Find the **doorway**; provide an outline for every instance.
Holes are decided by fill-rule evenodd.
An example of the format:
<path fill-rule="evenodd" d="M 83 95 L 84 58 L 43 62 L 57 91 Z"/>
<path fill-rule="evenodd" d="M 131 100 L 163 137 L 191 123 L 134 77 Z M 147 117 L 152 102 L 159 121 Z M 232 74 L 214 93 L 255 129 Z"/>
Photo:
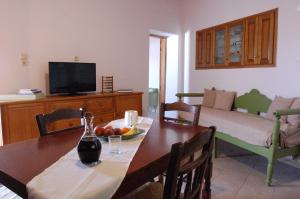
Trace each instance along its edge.
<path fill-rule="evenodd" d="M 159 104 L 163 102 L 165 102 L 166 88 L 166 63 L 167 41 L 167 37 L 155 35 L 151 34 L 149 37 L 149 85 L 148 83 L 149 90 L 148 97 L 149 95 L 148 106 L 148 112 L 151 116 L 151 114 L 155 114 L 158 110 Z"/>

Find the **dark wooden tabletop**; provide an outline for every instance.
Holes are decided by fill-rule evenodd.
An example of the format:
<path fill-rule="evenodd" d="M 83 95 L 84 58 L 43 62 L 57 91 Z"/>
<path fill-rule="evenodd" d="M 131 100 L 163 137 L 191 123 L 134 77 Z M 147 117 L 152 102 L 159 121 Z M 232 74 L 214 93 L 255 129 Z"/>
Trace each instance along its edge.
<path fill-rule="evenodd" d="M 7 187 L 22 197 L 27 198 L 26 184 L 34 177 L 39 174 L 76 146 L 83 132 L 83 128 L 76 128 L 78 129 L 66 130 L 59 133 L 13 144 L 7 145 L 0 147 L 0 182 Z M 172 144 L 189 140 L 195 135 L 202 132 L 206 127 L 194 126 L 187 126 L 165 122 L 161 122 L 154 120 L 154 121 L 149 131 L 141 144 L 130 165 L 123 181 L 113 198 L 119 198 L 134 189 L 155 177 L 167 168 L 169 155 Z"/>

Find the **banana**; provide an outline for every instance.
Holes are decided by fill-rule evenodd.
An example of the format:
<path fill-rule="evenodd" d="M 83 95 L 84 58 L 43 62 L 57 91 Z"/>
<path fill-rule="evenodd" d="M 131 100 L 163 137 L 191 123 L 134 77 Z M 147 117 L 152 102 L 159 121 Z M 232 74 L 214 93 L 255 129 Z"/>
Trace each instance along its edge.
<path fill-rule="evenodd" d="M 137 129 L 134 125 L 127 133 L 123 134 L 125 136 L 132 135 L 137 133 Z"/>

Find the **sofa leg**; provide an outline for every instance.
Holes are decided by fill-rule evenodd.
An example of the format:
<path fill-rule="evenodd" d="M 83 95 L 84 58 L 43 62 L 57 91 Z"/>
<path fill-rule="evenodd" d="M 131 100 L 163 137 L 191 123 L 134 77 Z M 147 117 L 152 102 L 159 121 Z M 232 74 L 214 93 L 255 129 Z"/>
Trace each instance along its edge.
<path fill-rule="evenodd" d="M 212 154 L 213 152 L 213 158 L 217 158 L 217 139 L 215 136 L 214 140 L 214 144 L 213 151 Z"/>
<path fill-rule="evenodd" d="M 266 181 L 268 186 L 271 186 L 273 173 L 275 164 L 275 162 L 274 158 L 270 158 L 272 159 L 268 159 L 267 173 L 267 177 Z"/>

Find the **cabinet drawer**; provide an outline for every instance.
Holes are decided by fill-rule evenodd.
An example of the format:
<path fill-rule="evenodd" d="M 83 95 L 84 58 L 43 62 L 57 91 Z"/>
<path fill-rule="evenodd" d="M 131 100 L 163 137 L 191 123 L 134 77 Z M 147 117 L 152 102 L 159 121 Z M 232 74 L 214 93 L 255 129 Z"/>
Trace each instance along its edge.
<path fill-rule="evenodd" d="M 53 102 L 48 104 L 48 111 L 46 112 L 52 112 L 59 109 L 78 109 L 83 107 L 84 109 L 85 105 L 84 100 L 66 100 L 64 101 L 59 101 Z M 82 125 L 81 124 L 81 120 L 79 119 L 68 119 L 64 120 L 60 120 L 56 122 L 50 123 L 52 124 L 47 125 L 47 130 L 50 131 L 55 131 L 73 127 Z"/>
<path fill-rule="evenodd" d="M 85 105 L 84 100 L 68 100 L 64 101 L 58 101 L 54 103 L 49 103 L 48 106 L 48 112 L 52 112 L 58 109 L 65 109 L 63 108 L 72 109 L 78 109 L 84 107 L 85 107 Z"/>
<path fill-rule="evenodd" d="M 93 112 L 103 112 L 107 113 L 110 112 L 114 112 L 114 108 L 113 99 L 114 98 L 108 97 L 105 98 L 91 99 L 87 101 L 87 110 Z"/>
<path fill-rule="evenodd" d="M 110 121 L 114 120 L 114 113 L 108 113 L 104 114 L 100 112 L 96 113 L 98 112 L 94 113 L 94 126 L 101 124 L 110 122 Z"/>
<path fill-rule="evenodd" d="M 81 120 L 79 119 L 65 119 L 67 120 L 62 120 L 55 122 L 52 123 L 47 126 L 47 130 L 51 132 L 51 131 L 55 131 L 69 128 L 79 126 L 81 126 Z"/>

